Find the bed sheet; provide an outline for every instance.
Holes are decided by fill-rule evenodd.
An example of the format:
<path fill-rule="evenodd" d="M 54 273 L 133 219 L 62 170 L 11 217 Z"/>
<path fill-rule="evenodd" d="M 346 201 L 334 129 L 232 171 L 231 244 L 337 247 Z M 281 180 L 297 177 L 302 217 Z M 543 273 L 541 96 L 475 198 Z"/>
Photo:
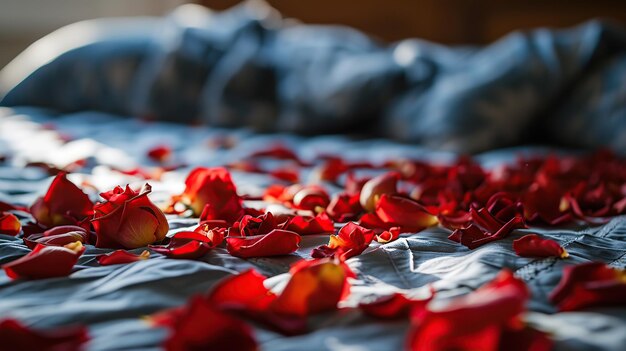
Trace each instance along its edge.
<path fill-rule="evenodd" d="M 304 160 L 312 160 L 317 154 L 341 152 L 342 157 L 379 163 L 390 158 L 404 157 L 449 162 L 456 158 L 455 154 L 381 140 L 357 140 L 342 136 L 297 137 L 289 135 L 260 135 L 243 129 L 229 130 L 136 120 L 95 112 L 59 114 L 39 108 L 0 108 L 0 153 L 10 157 L 0 165 L 0 200 L 27 205 L 44 193 L 52 178 L 38 168 L 24 167 L 28 162 L 43 162 L 62 167 L 81 158 L 86 162 L 80 172 L 70 174 L 68 178 L 77 183 L 88 182 L 101 190 L 128 183 L 139 187 L 145 180 L 115 171 L 153 165 L 145 153 L 156 144 L 171 144 L 177 161 L 188 166 L 164 173 L 160 180 L 148 180 L 153 187 L 152 200 L 158 203 L 183 190 L 186 174 L 195 166 L 215 166 L 231 163 L 276 142 L 289 146 Z M 561 277 L 563 266 L 594 260 L 621 268 L 626 268 L 626 215 L 599 226 L 572 226 L 548 229 L 516 230 L 507 238 L 471 250 L 447 239 L 449 230 L 434 227 L 414 235 L 402 234 L 400 239 L 385 245 L 374 243 L 362 254 L 346 261 L 356 274 L 350 298 L 342 304 L 349 307 L 396 291 L 417 297 L 428 295 L 432 286 L 437 292 L 437 299 L 444 300 L 470 292 L 490 280 L 504 267 L 509 268 L 530 287 L 532 293 L 527 320 L 542 329 L 550 332 L 558 350 L 623 350 L 626 343 L 626 308 L 599 308 L 557 314 L 547 297 Z M 220 279 L 252 267 L 271 277 L 270 283 L 278 285 L 288 279 L 289 264 L 310 257 L 311 249 L 328 241 L 328 235 L 303 236 L 300 250 L 292 255 L 274 258 L 241 259 L 229 255 L 224 247 L 218 247 L 197 261 L 167 259 L 155 252 L 148 260 L 126 265 L 98 266 L 96 255 L 112 250 L 89 247 L 69 277 L 29 281 L 11 280 L 0 271 L 0 318 L 13 317 L 32 327 L 43 328 L 75 324 L 87 324 L 91 338 L 87 350 L 156 350 L 167 334 L 166 330 L 152 327 L 140 318 L 165 308 L 183 305 L 192 295 L 205 292 Z M 398 350 L 403 348 L 408 322 L 382 322 L 367 317 L 356 310 L 344 310 L 315 318 L 313 331 L 305 335 L 286 337 L 255 325 L 255 334 L 263 350 Z M 512 241 L 531 231 L 548 235 L 560 243 L 571 255 L 567 260 L 521 258 L 510 249 Z M 475 158 L 487 168 L 513 161 L 517 155 L 564 151 L 534 147 L 490 151 Z M 266 186 L 278 182 L 267 175 L 232 171 L 239 193 L 259 195 Z M 0 234 L 0 264 L 8 262 L 29 251 L 20 239 Z M 170 234 L 197 224 L 197 220 L 169 216 Z M 301 176 L 304 182 L 314 175 L 306 169 Z M 331 193 L 341 190 L 326 183 Z M 248 202 L 249 206 L 265 206 L 259 202 Z"/>

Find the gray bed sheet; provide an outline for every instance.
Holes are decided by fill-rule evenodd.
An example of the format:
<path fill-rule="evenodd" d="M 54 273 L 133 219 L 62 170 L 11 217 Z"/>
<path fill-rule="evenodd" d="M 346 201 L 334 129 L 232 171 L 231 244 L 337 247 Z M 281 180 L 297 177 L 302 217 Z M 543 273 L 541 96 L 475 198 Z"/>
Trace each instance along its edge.
<path fill-rule="evenodd" d="M 516 230 L 507 238 L 471 250 L 447 239 L 449 230 L 432 228 L 416 234 L 403 234 L 400 239 L 385 245 L 373 244 L 362 254 L 346 261 L 356 274 L 351 295 L 344 305 L 349 307 L 396 291 L 415 296 L 426 296 L 430 285 L 437 291 L 437 299 L 446 299 L 469 292 L 490 280 L 505 266 L 529 284 L 532 294 L 526 319 L 536 327 L 551 332 L 557 350 L 626 350 L 626 308 L 598 308 L 558 314 L 546 297 L 560 279 L 563 266 L 590 261 L 600 261 L 619 268 L 626 268 L 626 216 L 620 216 L 601 226 L 572 226 L 559 228 Z M 233 162 L 276 141 L 291 147 L 305 160 L 314 158 L 316 154 L 341 152 L 341 157 L 379 162 L 389 158 L 407 157 L 445 162 L 453 160 L 456 155 L 383 140 L 352 140 L 343 136 L 296 137 L 288 135 L 260 135 L 244 130 L 227 130 L 134 120 L 93 112 L 60 115 L 49 111 L 31 108 L 0 108 L 0 154 L 10 154 L 9 162 L 0 165 L 0 200 L 28 205 L 45 191 L 52 178 L 37 169 L 22 167 L 28 162 L 45 162 L 62 166 L 78 159 L 87 158 L 86 172 L 70 174 L 69 178 L 78 183 L 87 180 L 102 191 L 119 184 L 141 185 L 144 180 L 114 172 L 111 168 L 128 168 L 151 164 L 144 154 L 151 146 L 164 143 L 172 146 L 179 161 L 189 166 L 165 174 L 160 181 L 149 180 L 154 190 L 151 199 L 156 202 L 165 201 L 172 195 L 181 191 L 186 174 L 194 165 L 213 166 Z M 304 236 L 300 249 L 292 255 L 276 258 L 241 259 L 229 255 L 224 248 L 216 248 L 197 261 L 167 259 L 154 252 L 148 260 L 125 265 L 99 266 L 94 257 L 109 250 L 88 246 L 74 272 L 68 277 L 30 281 L 10 279 L 0 270 L 0 319 L 13 316 L 31 327 L 44 328 L 74 324 L 87 324 L 91 338 L 87 350 L 158 350 L 167 334 L 166 330 L 149 326 L 141 317 L 166 308 L 184 304 L 192 295 L 205 292 L 220 279 L 252 267 L 271 277 L 270 283 L 279 284 L 288 278 L 289 265 L 310 255 L 311 248 L 328 242 L 328 235 Z M 286 337 L 255 325 L 255 334 L 263 350 L 398 350 L 403 348 L 408 321 L 383 322 L 366 317 L 357 310 L 347 309 L 314 318 L 312 332 L 301 336 Z M 516 256 L 511 247 L 512 241 L 530 231 L 542 233 L 558 241 L 571 254 L 568 259 L 529 259 Z M 487 152 L 476 156 L 483 165 L 492 166 L 513 160 L 518 155 L 562 151 L 528 147 Z M 277 182 L 266 175 L 232 172 L 240 193 L 258 194 L 268 185 Z M 0 265 L 29 252 L 21 239 L 0 234 Z M 169 217 L 171 233 L 196 225 L 197 219 Z M 237 141 L 232 149 L 211 148 L 207 144 L 226 137 Z M 71 135 L 72 141 L 65 143 L 59 141 L 58 134 Z M 328 184 L 330 192 L 340 191 Z M 55 129 L 45 128 L 54 123 Z"/>

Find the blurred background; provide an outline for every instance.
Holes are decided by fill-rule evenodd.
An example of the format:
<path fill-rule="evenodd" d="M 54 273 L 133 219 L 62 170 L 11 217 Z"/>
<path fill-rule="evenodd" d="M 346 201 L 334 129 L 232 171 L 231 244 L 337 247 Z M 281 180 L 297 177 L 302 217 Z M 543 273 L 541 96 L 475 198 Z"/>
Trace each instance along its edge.
<path fill-rule="evenodd" d="M 543 26 L 554 27 L 568 27 L 589 19 L 599 17 L 626 24 L 626 0 L 571 0 L 567 1 L 551 0 L 266 0 L 287 17 L 296 18 L 306 23 L 335 24 L 349 25 L 385 41 L 393 41 L 409 37 L 416 37 L 447 44 L 487 44 L 514 30 Z M 32 42 L 53 30 L 70 23 L 85 19 L 114 16 L 163 15 L 182 3 L 197 3 L 220 10 L 236 5 L 242 0 L 201 0 L 195 1 L 173 0 L 0 0 L 0 67 L 2 67 Z"/>

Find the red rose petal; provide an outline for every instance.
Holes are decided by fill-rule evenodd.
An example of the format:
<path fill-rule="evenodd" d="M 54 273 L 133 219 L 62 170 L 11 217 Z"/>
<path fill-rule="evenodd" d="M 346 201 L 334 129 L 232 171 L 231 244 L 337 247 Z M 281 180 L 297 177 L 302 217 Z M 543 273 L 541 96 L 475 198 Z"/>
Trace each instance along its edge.
<path fill-rule="evenodd" d="M 20 233 L 21 229 L 21 224 L 18 218 L 14 215 L 10 213 L 6 213 L 0 212 L 0 234 L 15 236 Z"/>
<path fill-rule="evenodd" d="M 346 222 L 352 220 L 356 220 L 358 216 L 363 210 L 362 206 L 361 206 L 358 194 L 352 195 L 347 193 L 343 193 L 334 196 L 328 205 L 326 211 L 330 217 L 334 220 L 338 222 Z"/>
<path fill-rule="evenodd" d="M 536 234 L 528 234 L 513 242 L 513 248 L 517 255 L 523 257 L 555 257 L 564 258 L 568 257 L 568 253 L 554 240 L 541 238 Z"/>
<path fill-rule="evenodd" d="M 362 227 L 352 222 L 349 222 L 339 230 L 338 234 L 330 236 L 329 243 L 326 248 L 322 247 L 318 248 L 319 251 L 312 251 L 312 257 L 328 257 L 324 254 L 330 253 L 330 249 L 334 250 L 341 249 L 342 251 L 340 259 L 344 260 L 362 253 L 369 245 L 374 238 L 374 234 L 373 230 Z"/>
<path fill-rule="evenodd" d="M 514 277 L 511 272 L 504 270 L 493 281 L 465 296 L 455 299 L 446 306 L 435 309 L 431 309 L 427 306 L 415 309 L 414 314 L 417 323 L 409 335 L 408 342 L 411 350 L 440 350 L 457 349 L 498 350 L 502 334 L 515 331 L 510 330 L 510 325 L 520 325 L 519 321 L 529 294 L 524 282 Z"/>
<path fill-rule="evenodd" d="M 626 304 L 626 270 L 612 268 L 603 263 L 597 262 L 591 262 L 572 266 L 568 266 L 563 270 L 563 274 L 559 283 L 550 294 L 550 301 L 556 305 L 560 311 L 570 311 L 599 306 L 613 306 Z"/>
<path fill-rule="evenodd" d="M 428 299 L 420 300 L 414 300 L 406 298 L 403 294 L 395 293 L 395 294 L 385 297 L 371 303 L 363 304 L 359 304 L 359 309 L 369 316 L 380 319 L 392 319 L 407 318 L 412 310 L 417 307 L 423 307 L 431 301 L 434 296 L 433 294 Z"/>
<path fill-rule="evenodd" d="M 226 237 L 227 247 L 230 254 L 241 258 L 262 257 L 285 255 L 295 252 L 298 249 L 301 238 L 297 233 L 285 230 L 276 229 L 267 234 L 255 236 L 243 237 Z"/>
<path fill-rule="evenodd" d="M 348 295 L 350 287 L 347 278 L 355 276 L 344 263 L 336 263 L 331 260 L 325 259 L 321 260 L 302 261 L 294 265 L 290 271 L 292 276 L 280 295 L 271 303 L 271 310 L 276 313 L 294 316 L 304 316 L 336 309 L 338 302 Z"/>
<path fill-rule="evenodd" d="M 293 231 L 301 235 L 309 235 L 329 233 L 333 233 L 335 230 L 333 221 L 324 212 L 314 217 L 306 216 L 294 216 L 288 221 L 284 227 L 286 230 Z"/>
<path fill-rule="evenodd" d="M 78 351 L 83 349 L 83 345 L 89 340 L 89 338 L 86 328 L 80 327 L 61 328 L 49 330 L 34 330 L 22 325 L 19 321 L 11 319 L 5 319 L 0 321 L 0 340 L 2 340 L 1 350 L 11 351 L 18 350 L 57 351 Z"/>
<path fill-rule="evenodd" d="M 212 243 L 193 240 L 186 242 L 167 245 L 168 246 L 152 245 L 147 246 L 152 250 L 169 258 L 180 259 L 197 259 L 203 256 L 210 251 L 213 247 Z"/>
<path fill-rule="evenodd" d="M 93 204 L 87 195 L 73 183 L 67 179 L 65 172 L 60 172 L 54 179 L 44 197 L 39 197 L 30 208 L 30 212 L 37 221 L 39 223 L 47 227 L 51 227 L 68 224 L 76 224 L 93 214 Z"/>
<path fill-rule="evenodd" d="M 148 259 L 150 255 L 149 251 L 145 250 L 140 254 L 131 253 L 125 250 L 117 250 L 110 253 L 97 256 L 96 258 L 99 264 L 105 266 L 107 265 L 124 264 L 135 262 Z"/>
<path fill-rule="evenodd" d="M 203 297 L 194 297 L 184 308 L 177 311 L 176 318 L 173 318 L 169 327 L 171 331 L 163 346 L 168 351 L 211 350 L 257 351 L 258 347 L 250 327 L 242 321 L 218 310 Z"/>
<path fill-rule="evenodd" d="M 432 215 L 422 206 L 415 201 L 397 196 L 383 194 L 376 206 L 376 215 L 384 222 L 393 226 L 401 227 L 403 231 L 411 232 L 412 231 L 420 231 L 425 228 L 436 225 L 438 221 L 437 217 Z"/>
<path fill-rule="evenodd" d="M 167 145 L 158 145 L 148 150 L 147 155 L 150 159 L 154 160 L 154 161 L 162 163 L 166 161 L 171 157 L 172 153 L 172 149 Z"/>
<path fill-rule="evenodd" d="M 79 257 L 80 257 L 86 248 L 79 242 L 64 246 L 47 246 L 38 244 L 33 251 L 22 257 L 6 264 L 2 266 L 8 276 L 14 279 L 39 279 L 66 276 L 70 274 Z"/>

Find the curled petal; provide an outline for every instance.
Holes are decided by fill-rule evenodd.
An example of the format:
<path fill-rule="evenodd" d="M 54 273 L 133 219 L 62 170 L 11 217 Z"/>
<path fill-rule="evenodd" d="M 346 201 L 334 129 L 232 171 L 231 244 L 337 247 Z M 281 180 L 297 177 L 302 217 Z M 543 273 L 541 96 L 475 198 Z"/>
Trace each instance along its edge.
<path fill-rule="evenodd" d="M 51 235 L 46 235 L 46 233 L 38 234 L 31 235 L 24 239 L 25 245 L 31 249 L 33 249 L 39 244 L 50 246 L 64 246 L 71 243 L 79 241 L 83 244 L 87 242 L 87 232 L 83 230 L 79 231 L 72 231 Z"/>
<path fill-rule="evenodd" d="M 425 228 L 436 225 L 438 221 L 437 217 L 431 214 L 422 206 L 413 200 L 397 196 L 383 194 L 376 206 L 376 215 L 385 223 L 400 227 L 406 231 L 419 231 Z"/>
<path fill-rule="evenodd" d="M 76 224 L 93 214 L 93 204 L 85 193 L 73 183 L 67 179 L 65 172 L 60 172 L 53 180 L 45 196 L 37 199 L 30 209 L 31 214 L 42 225 L 48 227 L 70 224 Z"/>
<path fill-rule="evenodd" d="M 562 247 L 554 240 L 542 238 L 536 234 L 528 234 L 513 242 L 513 248 L 517 255 L 523 257 L 554 257 L 565 258 L 569 256 L 566 250 Z"/>
<path fill-rule="evenodd" d="M 529 293 L 524 282 L 514 277 L 510 271 L 504 270 L 493 281 L 469 294 L 453 300 L 446 306 L 431 309 L 429 305 L 414 310 L 414 316 L 417 322 L 414 329 L 410 332 L 408 341 L 411 350 L 440 350 L 457 349 L 498 350 L 502 335 L 509 332 L 510 325 L 520 325 L 520 317 L 523 312 Z"/>
<path fill-rule="evenodd" d="M 16 279 L 20 278 L 27 279 L 39 279 L 66 276 L 70 274 L 79 257 L 84 252 L 85 248 L 79 240 L 78 242 L 63 246 L 47 246 L 38 244 L 33 251 L 18 259 L 4 265 L 2 267 L 10 278 Z"/>
<path fill-rule="evenodd" d="M 315 211 L 319 208 L 324 209 L 329 205 L 330 199 L 328 193 L 322 188 L 318 186 L 307 186 L 294 194 L 293 200 L 293 206 L 298 209 Z"/>
<path fill-rule="evenodd" d="M 0 321 L 0 340 L 2 340 L 2 345 L 0 349 L 9 351 L 10 350 L 66 351 L 78 351 L 83 349 L 83 345 L 89 340 L 87 329 L 83 327 L 78 327 L 62 328 L 50 330 L 34 330 L 22 325 L 19 321 L 11 319 L 5 319 Z"/>
<path fill-rule="evenodd" d="M 350 222 L 340 229 L 337 235 L 330 236 L 328 247 L 322 247 L 318 248 L 319 252 L 315 251 L 312 253 L 312 257 L 328 257 L 321 254 L 327 254 L 334 250 L 341 249 L 342 253 L 340 259 L 344 260 L 362 253 L 369 245 L 374 237 L 374 233 L 373 230 L 362 227 L 352 222 Z"/>
<path fill-rule="evenodd" d="M 308 235 L 328 233 L 332 233 L 335 231 L 333 222 L 326 213 L 321 213 L 314 217 L 308 216 L 293 216 L 284 226 L 285 230 L 293 231 L 301 235 Z"/>
<path fill-rule="evenodd" d="M 363 209 L 360 203 L 359 194 L 353 195 L 347 193 L 343 193 L 334 196 L 328 205 L 326 211 L 331 218 L 336 221 L 341 222 L 346 222 L 350 220 L 355 220 L 362 211 L 363 213 Z"/>
<path fill-rule="evenodd" d="M 166 246 L 156 245 L 150 245 L 148 246 L 151 250 L 170 258 L 179 259 L 197 259 L 203 256 L 214 247 L 211 243 L 193 240 L 182 243 L 171 244 Z"/>
<path fill-rule="evenodd" d="M 296 251 L 302 238 L 297 233 L 290 231 L 276 229 L 267 234 L 263 235 L 246 237 L 226 237 L 227 249 L 231 255 L 243 258 L 260 257 L 286 255 Z"/>
<path fill-rule="evenodd" d="M 302 261 L 293 266 L 290 272 L 292 276 L 279 297 L 273 301 L 270 307 L 272 311 L 285 315 L 298 316 L 304 316 L 336 309 L 338 303 L 348 295 L 350 287 L 347 278 L 355 276 L 344 263 L 338 263 L 328 259 Z"/>
<path fill-rule="evenodd" d="M 169 320 L 170 333 L 163 345 L 166 351 L 207 350 L 257 351 L 258 347 L 250 327 L 244 322 L 217 309 L 205 299 L 199 296 L 192 299 L 184 308 L 177 310 L 175 316 Z"/>
<path fill-rule="evenodd" d="M 384 244 L 387 243 L 394 241 L 399 238 L 399 236 L 401 233 L 401 229 L 398 227 L 393 227 L 388 230 L 384 231 L 381 233 L 376 235 L 375 237 L 377 242 Z"/>
<path fill-rule="evenodd" d="M 602 306 L 613 306 L 626 304 L 626 272 L 622 269 L 614 269 L 603 263 L 597 262 L 591 262 L 573 266 L 569 266 L 564 269 L 562 277 L 559 283 L 554 289 L 549 296 L 552 303 L 556 304 L 560 311 L 569 311 L 578 310 L 589 307 Z"/>
<path fill-rule="evenodd" d="M 466 228 L 457 229 L 448 237 L 449 239 L 460 243 L 470 249 L 474 249 L 487 243 L 501 239 L 507 236 L 512 230 L 525 227 L 522 217 L 515 217 L 506 223 L 494 233 L 482 231 L 478 226 L 472 224 Z"/>
<path fill-rule="evenodd" d="M 435 295 L 431 295 L 429 298 L 422 300 L 415 300 L 406 298 L 403 294 L 395 293 L 395 294 L 385 297 L 371 303 L 363 304 L 359 304 L 359 309 L 371 317 L 382 319 L 391 319 L 408 318 L 411 311 L 415 308 L 425 307 L 432 299 Z"/>
<path fill-rule="evenodd" d="M 371 179 L 364 184 L 360 192 L 360 206 L 368 212 L 373 212 L 377 205 L 378 200 L 385 194 L 389 194 L 392 195 L 397 193 L 397 182 L 399 178 L 399 174 L 395 172 L 390 172 Z"/>
<path fill-rule="evenodd" d="M 14 215 L 10 213 L 4 213 L 0 212 L 0 234 L 2 234 L 14 236 L 20 233 L 21 229 L 21 224 L 18 218 Z"/>
<path fill-rule="evenodd" d="M 104 266 L 109 265 L 121 264 L 125 264 L 148 259 L 150 255 L 149 251 L 145 250 L 139 255 L 131 253 L 125 250 L 117 250 L 110 253 L 97 256 L 97 260 L 99 264 Z"/>

